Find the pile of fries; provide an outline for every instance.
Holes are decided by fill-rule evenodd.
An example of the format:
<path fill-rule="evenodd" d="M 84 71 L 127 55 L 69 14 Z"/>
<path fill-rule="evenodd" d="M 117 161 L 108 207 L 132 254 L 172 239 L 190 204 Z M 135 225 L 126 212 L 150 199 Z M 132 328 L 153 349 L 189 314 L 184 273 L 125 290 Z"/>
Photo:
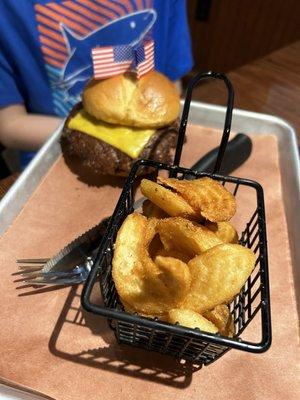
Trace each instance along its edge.
<path fill-rule="evenodd" d="M 235 228 L 229 221 L 236 212 L 236 202 L 233 195 L 217 181 L 207 177 L 196 179 L 192 181 L 158 177 L 156 182 L 145 179 L 141 181 L 141 191 L 148 200 L 144 202 L 142 214 L 136 212 L 127 216 L 118 233 L 115 245 L 112 274 L 119 296 L 127 312 L 134 312 L 147 317 L 156 317 L 161 320 L 191 328 L 198 328 L 203 331 L 230 336 L 234 334 L 233 322 L 228 305 L 239 292 L 251 273 L 255 265 L 255 257 L 252 251 L 238 244 L 238 235 Z"/>

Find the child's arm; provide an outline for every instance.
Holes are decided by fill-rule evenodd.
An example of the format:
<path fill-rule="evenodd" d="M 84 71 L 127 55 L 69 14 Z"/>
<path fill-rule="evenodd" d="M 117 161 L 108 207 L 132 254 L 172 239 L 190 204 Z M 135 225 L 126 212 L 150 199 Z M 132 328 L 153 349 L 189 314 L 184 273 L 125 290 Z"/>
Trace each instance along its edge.
<path fill-rule="evenodd" d="M 63 122 L 63 118 L 52 116 L 47 116 L 36 114 L 28 114 L 25 108 L 21 103 L 0 108 L 0 141 L 5 147 L 31 151 L 32 150 L 37 150 L 58 127 Z"/>

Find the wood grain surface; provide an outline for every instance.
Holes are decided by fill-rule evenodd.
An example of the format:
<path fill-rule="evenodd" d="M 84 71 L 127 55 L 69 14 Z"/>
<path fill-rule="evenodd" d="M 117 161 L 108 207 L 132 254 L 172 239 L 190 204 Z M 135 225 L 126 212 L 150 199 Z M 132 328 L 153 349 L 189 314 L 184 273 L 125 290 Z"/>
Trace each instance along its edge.
<path fill-rule="evenodd" d="M 209 0 L 187 0 L 188 17 L 193 45 L 193 53 L 195 61 L 195 69 L 211 69 L 226 72 L 230 71 L 264 56 L 274 51 L 290 44 L 300 39 L 300 0 L 241 0 L 237 1 L 231 0 L 211 0 L 210 11 L 206 18 L 199 18 L 199 10 L 205 8 Z"/>
<path fill-rule="evenodd" d="M 300 142 L 300 115 L 299 111 L 300 97 L 300 41 L 290 45 L 260 59 L 228 73 L 227 75 L 233 84 L 235 91 L 235 108 L 270 114 L 275 115 L 284 119 L 296 129 L 298 140 Z M 193 99 L 210 103 L 219 104 L 225 104 L 226 94 L 222 84 L 216 81 L 208 81 L 199 85 L 194 91 Z"/>
<path fill-rule="evenodd" d="M 17 179 L 19 177 L 20 173 L 15 173 L 5 178 L 0 180 L 0 200 L 2 198 Z"/>

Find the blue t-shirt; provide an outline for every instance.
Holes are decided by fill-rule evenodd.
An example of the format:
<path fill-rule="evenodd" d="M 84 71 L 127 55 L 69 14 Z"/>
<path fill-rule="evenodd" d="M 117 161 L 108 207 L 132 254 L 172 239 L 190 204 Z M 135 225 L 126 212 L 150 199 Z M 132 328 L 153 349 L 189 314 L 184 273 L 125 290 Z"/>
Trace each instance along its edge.
<path fill-rule="evenodd" d="M 74 104 L 78 102 L 84 86 L 92 74 L 91 58 L 90 53 L 92 48 L 99 45 L 131 44 L 151 32 L 155 42 L 155 64 L 157 69 L 173 80 L 179 79 L 191 69 L 193 62 L 187 21 L 185 0 L 69 0 L 65 1 L 53 0 L 0 0 L 0 108 L 12 104 L 24 103 L 28 112 L 51 115 L 66 116 Z"/>

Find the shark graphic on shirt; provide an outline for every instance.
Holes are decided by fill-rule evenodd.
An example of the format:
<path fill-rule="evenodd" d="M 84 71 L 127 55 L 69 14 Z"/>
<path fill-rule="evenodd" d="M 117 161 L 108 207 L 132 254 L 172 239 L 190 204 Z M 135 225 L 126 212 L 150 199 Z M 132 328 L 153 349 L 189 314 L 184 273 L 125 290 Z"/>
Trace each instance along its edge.
<path fill-rule="evenodd" d="M 73 32 L 61 22 L 60 24 L 61 30 L 65 40 L 69 55 L 61 75 L 61 79 L 54 84 L 56 88 L 66 91 L 67 96 L 76 96 L 81 93 L 87 81 L 93 74 L 92 68 L 91 49 L 97 46 L 110 46 L 128 44 L 133 46 L 143 39 L 149 32 L 155 21 L 157 16 L 156 11 L 152 9 L 148 9 L 138 12 L 132 13 L 114 20 L 107 24 L 100 27 L 84 37 L 80 37 Z"/>

